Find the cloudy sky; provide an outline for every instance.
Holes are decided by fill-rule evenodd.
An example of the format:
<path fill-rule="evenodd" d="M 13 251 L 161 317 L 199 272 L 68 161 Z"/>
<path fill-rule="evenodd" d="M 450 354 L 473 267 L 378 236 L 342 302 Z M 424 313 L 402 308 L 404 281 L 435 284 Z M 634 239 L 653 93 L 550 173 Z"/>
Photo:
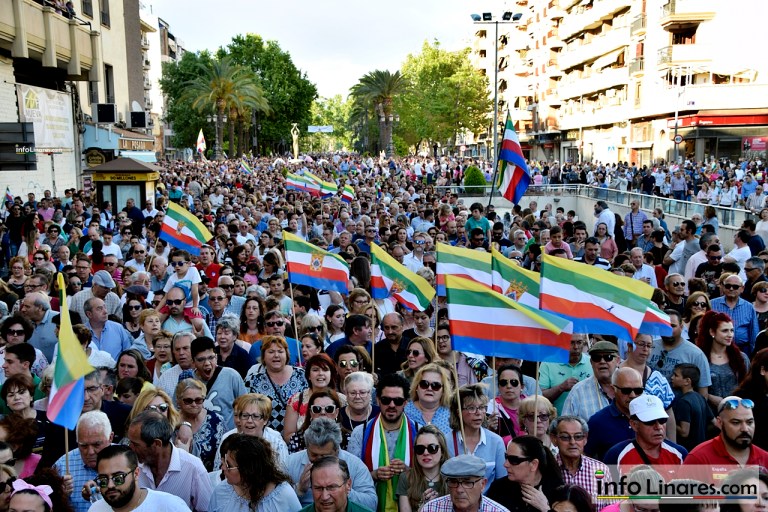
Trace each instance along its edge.
<path fill-rule="evenodd" d="M 169 23 L 172 33 L 184 43 L 187 50 L 215 49 L 230 42 L 234 34 L 255 33 L 266 39 L 278 41 L 281 48 L 290 53 L 294 62 L 317 86 L 320 95 L 326 97 L 338 94 L 347 95 L 349 89 L 364 74 L 375 69 L 398 70 L 409 53 L 418 53 L 424 41 L 437 39 L 445 49 L 454 50 L 467 45 L 473 30 L 470 13 L 481 11 L 484 1 L 471 3 L 464 0 L 389 0 L 381 2 L 366 0 L 284 0 L 280 1 L 246 0 L 153 0 L 155 14 Z M 502 5 L 498 0 L 493 4 Z"/>

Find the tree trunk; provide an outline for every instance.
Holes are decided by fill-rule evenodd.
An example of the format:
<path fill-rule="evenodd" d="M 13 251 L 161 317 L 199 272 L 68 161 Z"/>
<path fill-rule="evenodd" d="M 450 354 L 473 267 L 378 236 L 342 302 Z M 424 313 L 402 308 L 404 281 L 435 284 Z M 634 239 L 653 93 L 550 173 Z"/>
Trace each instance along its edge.
<path fill-rule="evenodd" d="M 227 153 L 229 158 L 234 158 L 235 152 L 235 146 L 234 127 L 234 123 L 230 115 L 228 127 L 229 131 L 228 135 L 229 145 L 228 151 Z"/>

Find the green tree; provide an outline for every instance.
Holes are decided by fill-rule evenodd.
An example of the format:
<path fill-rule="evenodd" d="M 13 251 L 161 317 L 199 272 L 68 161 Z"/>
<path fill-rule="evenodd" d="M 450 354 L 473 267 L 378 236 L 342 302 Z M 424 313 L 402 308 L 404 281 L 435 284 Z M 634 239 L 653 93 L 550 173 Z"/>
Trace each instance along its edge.
<path fill-rule="evenodd" d="M 476 166 L 469 166 L 465 172 L 464 183 L 465 190 L 467 194 L 482 194 L 486 185 L 487 185 L 483 172 Z"/>
<path fill-rule="evenodd" d="M 334 151 L 346 148 L 351 148 L 352 132 L 348 125 L 348 120 L 350 116 L 352 101 L 349 99 L 343 100 L 340 94 L 329 98 L 320 98 L 313 102 L 311 110 L 312 115 L 311 124 L 324 126 L 328 125 L 332 126 L 334 131 L 330 134 L 319 133 L 308 135 L 305 146 L 309 151 L 326 151 L 330 149 Z"/>
<path fill-rule="evenodd" d="M 229 55 L 236 63 L 249 68 L 261 79 L 265 97 L 273 114 L 266 116 L 257 113 L 256 121 L 261 127 L 259 131 L 259 145 L 264 149 L 285 140 L 285 146 L 289 147 L 291 123 L 296 122 L 302 131 L 311 122 L 311 104 L 317 97 L 317 87 L 296 67 L 288 53 L 282 50 L 276 41 L 266 41 L 260 36 L 255 34 L 237 35 L 226 48 L 219 49 L 219 55 Z"/>
<path fill-rule="evenodd" d="M 489 113 L 492 108 L 492 101 L 488 92 L 488 79 L 475 71 L 469 59 L 469 49 L 451 52 L 442 49 L 437 41 L 431 44 L 425 40 L 420 54 L 408 56 L 402 68 L 403 75 L 408 81 L 410 85 L 406 93 L 401 96 L 396 106 L 401 115 L 401 126 L 399 131 L 404 139 L 411 145 L 417 146 L 425 140 L 452 144 L 457 134 L 465 130 L 476 132 L 487 126 Z"/>
<path fill-rule="evenodd" d="M 167 108 L 165 114 L 165 121 L 173 127 L 174 132 L 172 143 L 176 148 L 191 147 L 195 146 L 199 131 L 202 127 L 209 149 L 212 148 L 215 139 L 214 126 L 205 119 L 211 112 L 203 113 L 191 107 L 192 99 L 183 97 L 186 83 L 198 76 L 200 65 L 208 66 L 212 61 L 212 57 L 208 52 L 196 53 L 186 52 L 178 63 L 163 63 L 160 84 L 162 90 L 167 99 Z"/>
<path fill-rule="evenodd" d="M 393 149 L 390 145 L 392 141 L 394 123 L 393 118 L 396 113 L 394 106 L 395 99 L 408 89 L 408 83 L 399 70 L 393 73 L 387 70 L 376 70 L 363 76 L 351 89 L 351 94 L 358 106 L 368 111 L 371 104 L 373 111 L 379 123 L 379 148 L 386 148 L 388 156 L 392 153 Z"/>
<path fill-rule="evenodd" d="M 214 111 L 217 118 L 218 136 L 219 141 L 223 141 L 223 117 L 228 111 L 231 117 L 249 108 L 253 108 L 262 111 L 269 111 L 269 106 L 263 92 L 256 75 L 250 68 L 236 64 L 229 56 L 225 55 L 206 64 L 198 64 L 198 76 L 186 82 L 182 97 L 190 100 L 191 107 L 202 113 Z M 234 124 L 235 119 L 231 119 L 229 134 L 230 155 L 234 156 Z"/>

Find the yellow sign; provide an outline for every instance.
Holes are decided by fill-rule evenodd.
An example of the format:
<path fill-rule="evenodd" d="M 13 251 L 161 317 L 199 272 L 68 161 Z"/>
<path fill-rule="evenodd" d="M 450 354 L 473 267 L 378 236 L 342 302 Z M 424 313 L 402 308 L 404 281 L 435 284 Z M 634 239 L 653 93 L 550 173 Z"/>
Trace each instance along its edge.
<path fill-rule="evenodd" d="M 99 172 L 93 174 L 93 181 L 102 182 L 106 181 L 111 182 L 141 182 L 156 181 L 160 179 L 160 176 L 158 172 L 143 173 L 97 173 Z"/>
<path fill-rule="evenodd" d="M 87 166 L 90 168 L 106 163 L 106 156 L 102 151 L 92 149 L 87 151 L 85 157 Z"/>

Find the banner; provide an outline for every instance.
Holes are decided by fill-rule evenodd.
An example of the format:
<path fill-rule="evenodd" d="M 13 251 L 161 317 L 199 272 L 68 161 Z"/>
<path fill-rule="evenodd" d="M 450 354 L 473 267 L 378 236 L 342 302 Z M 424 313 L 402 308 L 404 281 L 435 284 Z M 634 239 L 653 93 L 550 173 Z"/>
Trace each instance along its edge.
<path fill-rule="evenodd" d="M 317 126 L 311 125 L 307 128 L 308 133 L 333 133 L 333 126 L 328 125 L 324 126 Z"/>
<path fill-rule="evenodd" d="M 20 121 L 33 123 L 35 138 L 35 152 L 70 152 L 74 150 L 74 128 L 70 95 L 52 90 L 17 83 L 17 90 Z"/>

